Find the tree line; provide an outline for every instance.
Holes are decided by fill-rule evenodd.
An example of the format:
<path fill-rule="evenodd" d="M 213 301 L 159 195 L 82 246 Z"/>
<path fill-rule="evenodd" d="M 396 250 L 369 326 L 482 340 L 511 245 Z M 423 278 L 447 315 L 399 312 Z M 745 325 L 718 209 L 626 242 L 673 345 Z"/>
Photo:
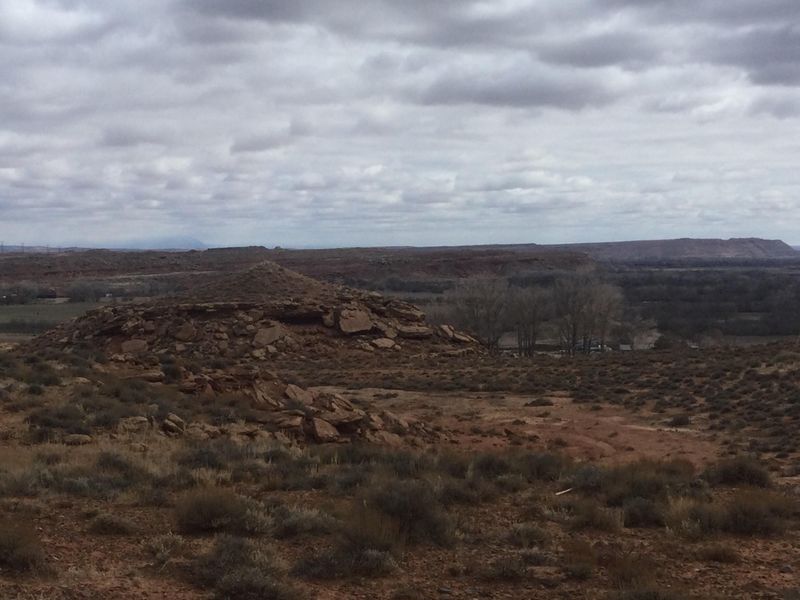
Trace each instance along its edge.
<path fill-rule="evenodd" d="M 531 356 L 546 326 L 557 337 L 562 351 L 570 355 L 606 349 L 613 331 L 623 336 L 626 325 L 623 293 L 618 287 L 587 275 L 569 275 L 555 280 L 551 287 L 518 287 L 497 279 L 478 279 L 465 282 L 451 294 L 451 321 L 476 336 L 492 351 L 498 351 L 501 337 L 508 332 L 515 332 L 519 356 Z"/>

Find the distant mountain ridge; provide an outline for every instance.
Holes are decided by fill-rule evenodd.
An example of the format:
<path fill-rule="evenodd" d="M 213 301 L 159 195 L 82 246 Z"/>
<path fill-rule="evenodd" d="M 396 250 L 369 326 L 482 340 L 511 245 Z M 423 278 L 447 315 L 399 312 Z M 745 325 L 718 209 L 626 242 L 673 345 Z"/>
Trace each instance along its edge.
<path fill-rule="evenodd" d="M 682 238 L 669 240 L 653 240 L 547 245 L 536 246 L 543 250 L 582 252 L 599 261 L 654 261 L 695 259 L 704 260 L 729 260 L 733 259 L 746 260 L 800 258 L 798 251 L 781 240 L 769 240 L 756 238 L 706 239 Z"/>

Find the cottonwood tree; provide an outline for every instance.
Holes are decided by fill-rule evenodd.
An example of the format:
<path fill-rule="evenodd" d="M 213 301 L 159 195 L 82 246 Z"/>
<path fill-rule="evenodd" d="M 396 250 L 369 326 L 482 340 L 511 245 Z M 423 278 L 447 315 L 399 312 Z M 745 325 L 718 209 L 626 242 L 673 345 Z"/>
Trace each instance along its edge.
<path fill-rule="evenodd" d="M 506 281 L 493 279 L 478 279 L 465 282 L 457 288 L 453 295 L 453 315 L 455 323 L 460 327 L 468 331 L 486 345 L 490 351 L 497 351 L 500 339 L 506 329 L 508 297 L 508 285 Z"/>
<path fill-rule="evenodd" d="M 593 278 L 585 275 L 576 275 L 556 280 L 553 291 L 553 299 L 556 323 L 562 348 L 571 356 L 578 352 L 589 353 L 594 341 L 598 341 L 602 349 L 605 345 L 606 339 L 613 325 L 618 319 L 622 309 L 623 299 L 621 291 L 613 285 L 600 282 Z"/>
<path fill-rule="evenodd" d="M 531 288 L 515 288 L 510 290 L 507 309 L 508 317 L 508 324 L 516 331 L 518 351 L 520 356 L 532 356 L 543 323 L 552 316 L 552 295 L 548 290 L 533 287 Z"/>

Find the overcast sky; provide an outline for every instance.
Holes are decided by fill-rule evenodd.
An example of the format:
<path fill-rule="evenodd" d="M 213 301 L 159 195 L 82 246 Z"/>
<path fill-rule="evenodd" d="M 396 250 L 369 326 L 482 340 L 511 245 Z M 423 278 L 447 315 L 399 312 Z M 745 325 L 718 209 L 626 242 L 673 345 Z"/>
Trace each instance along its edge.
<path fill-rule="evenodd" d="M 800 242 L 800 5 L 798 0 L 39 0 L 0 0 L 0 238 L 6 243 L 101 244 L 192 236 L 212 245 L 325 246 L 593 241 L 653 238 L 757 236 Z"/>

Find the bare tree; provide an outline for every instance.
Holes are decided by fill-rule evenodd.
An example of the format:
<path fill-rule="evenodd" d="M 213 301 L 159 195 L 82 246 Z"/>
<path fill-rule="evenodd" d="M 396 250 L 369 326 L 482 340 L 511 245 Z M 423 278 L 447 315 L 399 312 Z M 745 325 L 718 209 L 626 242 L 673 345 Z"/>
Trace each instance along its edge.
<path fill-rule="evenodd" d="M 594 343 L 599 343 L 601 349 L 605 347 L 608 335 L 614 323 L 618 321 L 622 309 L 623 299 L 621 291 L 614 286 L 583 275 L 576 275 L 559 279 L 555 284 L 553 294 L 556 322 L 562 347 L 568 354 L 573 355 L 578 352 L 589 353 Z"/>
<path fill-rule="evenodd" d="M 592 300 L 591 309 L 593 324 L 591 335 L 597 338 L 602 352 L 605 350 L 608 335 L 614 325 L 620 321 L 623 305 L 623 295 L 621 290 L 612 284 L 604 283 L 593 283 L 591 291 Z"/>
<path fill-rule="evenodd" d="M 508 294 L 508 283 L 502 280 L 488 279 L 470 280 L 462 285 L 454 292 L 453 306 L 454 320 L 458 326 L 470 332 L 486 345 L 492 351 L 497 351 L 500 339 L 506 328 L 506 321 Z"/>
<path fill-rule="evenodd" d="M 508 322 L 516 332 L 519 356 L 533 356 L 536 342 L 543 322 L 551 317 L 552 309 L 552 296 L 548 291 L 541 288 L 517 288 L 509 292 L 508 311 Z"/>
<path fill-rule="evenodd" d="M 569 355 L 573 355 L 580 349 L 585 348 L 584 338 L 589 311 L 590 299 L 589 289 L 590 281 L 586 276 L 572 276 L 559 279 L 555 283 L 553 291 L 554 308 L 557 328 L 562 347 Z"/>

